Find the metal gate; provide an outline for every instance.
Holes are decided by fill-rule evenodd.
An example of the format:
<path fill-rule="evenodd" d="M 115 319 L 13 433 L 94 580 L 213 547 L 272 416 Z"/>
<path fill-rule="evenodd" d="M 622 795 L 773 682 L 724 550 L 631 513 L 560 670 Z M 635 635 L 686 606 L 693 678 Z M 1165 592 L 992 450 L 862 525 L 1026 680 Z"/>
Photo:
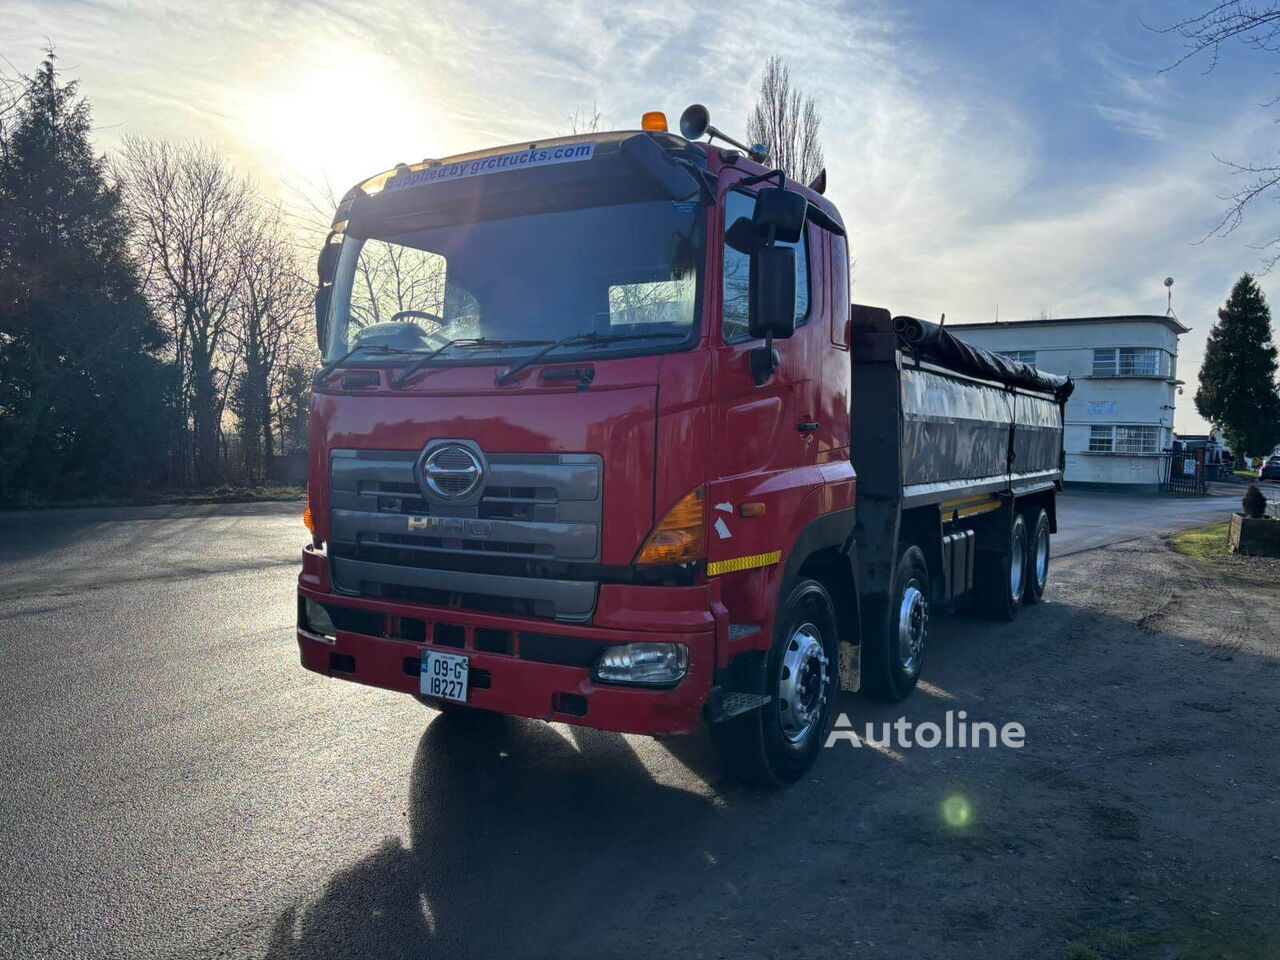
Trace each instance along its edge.
<path fill-rule="evenodd" d="M 1205 452 L 1204 448 L 1184 453 L 1171 452 L 1163 455 L 1161 488 L 1162 492 L 1177 492 L 1203 494 L 1207 492 L 1207 485 L 1205 463 Z"/>

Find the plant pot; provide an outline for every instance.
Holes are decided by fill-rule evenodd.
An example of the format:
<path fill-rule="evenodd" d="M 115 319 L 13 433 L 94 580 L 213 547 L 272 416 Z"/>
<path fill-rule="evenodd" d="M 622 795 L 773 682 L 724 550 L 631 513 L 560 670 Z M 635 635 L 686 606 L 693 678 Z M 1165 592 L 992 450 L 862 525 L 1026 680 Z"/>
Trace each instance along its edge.
<path fill-rule="evenodd" d="M 1232 515 L 1229 537 L 1229 547 L 1232 552 L 1253 556 L 1280 557 L 1280 520 L 1267 517 L 1259 518 L 1249 518 L 1238 512 Z"/>

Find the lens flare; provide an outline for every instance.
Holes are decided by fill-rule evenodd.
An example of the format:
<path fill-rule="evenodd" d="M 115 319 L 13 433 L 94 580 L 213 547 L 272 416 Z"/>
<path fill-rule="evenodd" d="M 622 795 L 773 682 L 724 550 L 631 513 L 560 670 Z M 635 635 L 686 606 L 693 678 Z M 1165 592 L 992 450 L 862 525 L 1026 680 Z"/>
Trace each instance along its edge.
<path fill-rule="evenodd" d="M 972 818 L 973 812 L 971 805 L 965 797 L 958 795 L 951 795 L 942 802 L 942 816 L 947 825 L 955 829 L 961 829 L 968 826 Z"/>

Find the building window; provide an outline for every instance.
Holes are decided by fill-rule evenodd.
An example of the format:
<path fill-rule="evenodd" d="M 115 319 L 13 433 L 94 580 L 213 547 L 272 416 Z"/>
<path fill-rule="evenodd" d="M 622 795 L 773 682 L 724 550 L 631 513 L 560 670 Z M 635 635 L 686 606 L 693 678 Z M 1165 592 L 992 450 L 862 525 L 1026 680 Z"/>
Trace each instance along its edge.
<path fill-rule="evenodd" d="M 1133 425 L 1094 425 L 1090 427 L 1089 446 L 1089 453 L 1146 454 L 1159 453 L 1160 430 L 1159 426 Z"/>
<path fill-rule="evenodd" d="M 1011 350 L 1007 351 L 999 351 L 998 355 L 1026 364 L 1033 366 L 1036 364 L 1036 351 L 1030 350 Z"/>
<path fill-rule="evenodd" d="M 1105 348 L 1094 350 L 1092 375 L 1096 377 L 1125 376 L 1158 376 L 1162 374 L 1160 351 L 1154 348 Z"/>

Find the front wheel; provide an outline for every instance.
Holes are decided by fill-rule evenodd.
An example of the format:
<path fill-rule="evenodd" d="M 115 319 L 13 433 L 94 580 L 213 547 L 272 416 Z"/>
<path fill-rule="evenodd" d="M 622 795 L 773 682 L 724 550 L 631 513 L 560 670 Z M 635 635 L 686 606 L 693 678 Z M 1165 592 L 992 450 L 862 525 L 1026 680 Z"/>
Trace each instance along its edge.
<path fill-rule="evenodd" d="M 805 579 L 796 584 L 779 614 L 775 629 L 775 641 L 766 662 L 766 681 L 770 702 L 759 709 L 713 726 L 712 735 L 729 775 L 756 787 L 777 788 L 796 782 L 813 763 L 827 733 L 839 684 L 835 608 L 827 591 L 819 582 Z"/>

